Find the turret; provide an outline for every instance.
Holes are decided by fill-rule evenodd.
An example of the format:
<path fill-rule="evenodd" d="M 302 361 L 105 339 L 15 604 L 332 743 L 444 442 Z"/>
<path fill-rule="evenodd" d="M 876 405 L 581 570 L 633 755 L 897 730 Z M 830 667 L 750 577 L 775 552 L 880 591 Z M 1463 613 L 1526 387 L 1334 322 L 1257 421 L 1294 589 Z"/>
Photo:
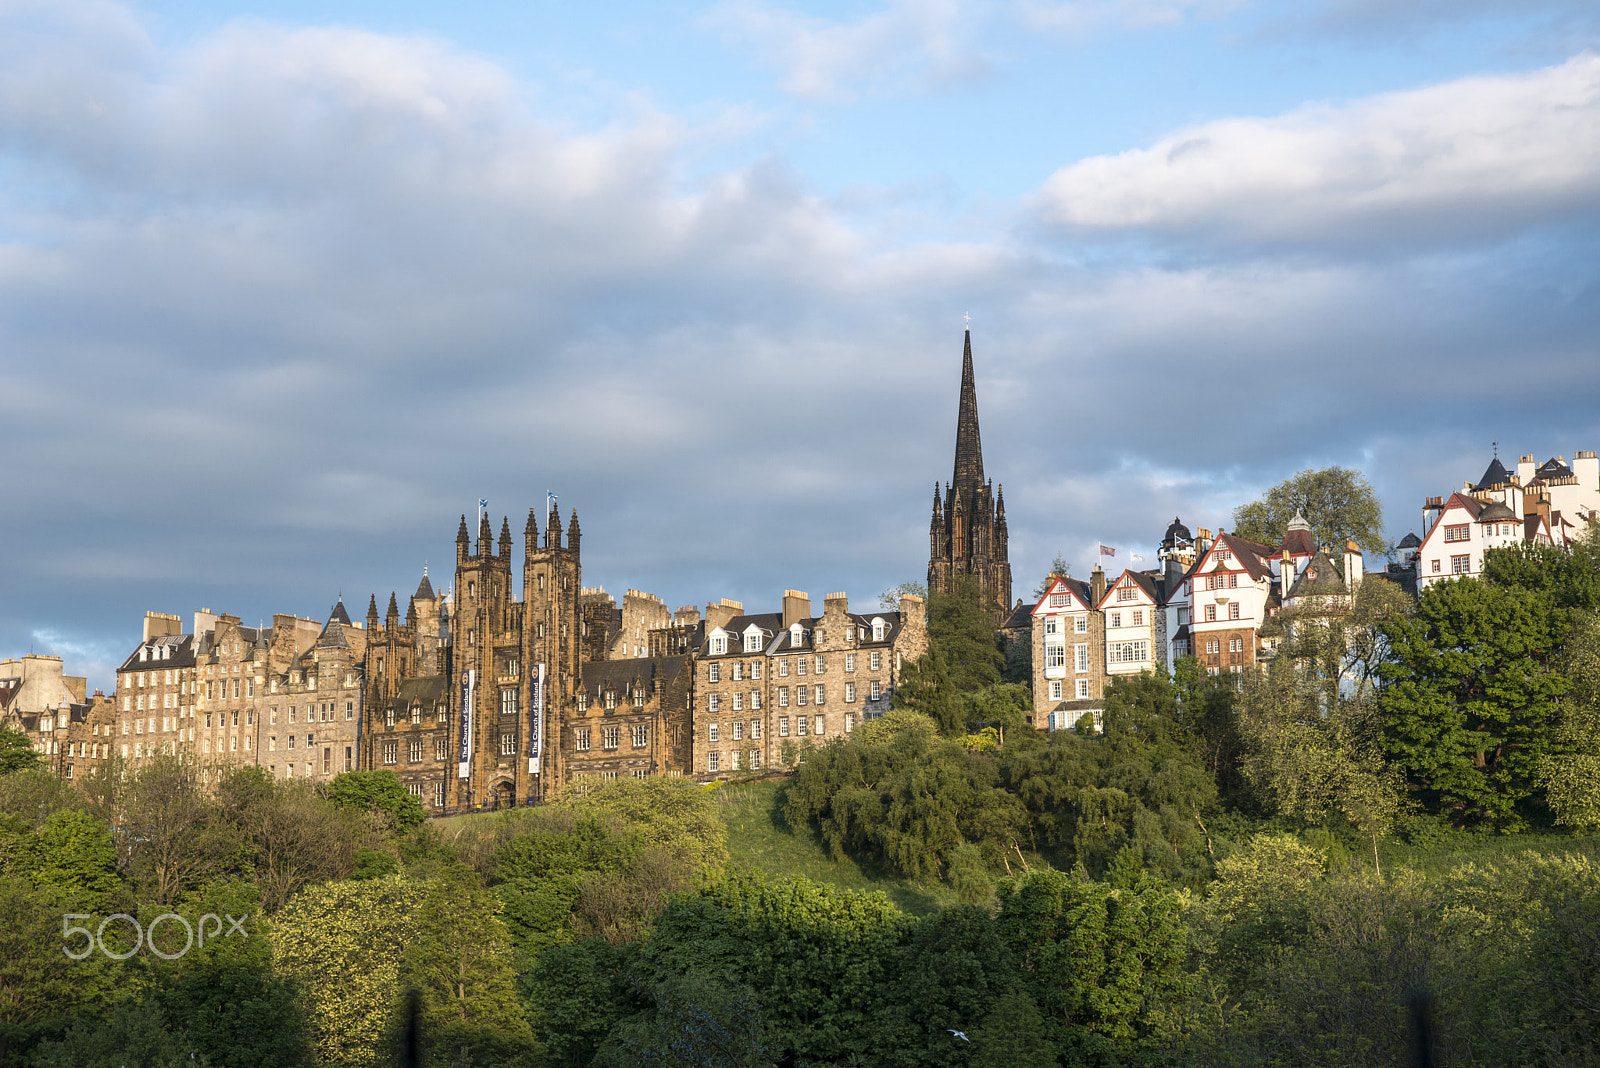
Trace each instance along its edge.
<path fill-rule="evenodd" d="M 490 557 L 493 553 L 493 536 L 487 511 L 480 516 L 480 523 L 477 546 L 477 552 L 480 557 Z"/>
<path fill-rule="evenodd" d="M 509 526 L 508 517 L 503 517 L 502 528 L 499 538 L 499 554 L 502 559 L 509 561 L 512 542 Z"/>
<path fill-rule="evenodd" d="M 408 607 L 406 617 L 406 622 L 407 626 L 414 629 L 417 621 L 417 610 L 415 597 L 408 598 Z"/>
<path fill-rule="evenodd" d="M 525 546 L 530 551 L 537 547 L 539 531 L 535 515 L 535 509 L 530 506 L 525 532 Z"/>
<path fill-rule="evenodd" d="M 558 508 L 552 505 L 547 516 L 547 526 L 545 548 L 561 548 L 561 524 Z"/>
<path fill-rule="evenodd" d="M 367 629 L 370 631 L 376 631 L 379 620 L 375 597 L 375 594 L 369 598 L 369 607 L 367 615 Z"/>
<path fill-rule="evenodd" d="M 469 536 L 464 514 L 462 514 L 456 540 L 458 563 L 468 557 L 469 547 Z"/>
<path fill-rule="evenodd" d="M 568 530 L 568 546 L 574 553 L 578 552 L 581 535 L 581 531 L 575 507 L 571 511 L 571 518 Z"/>
<path fill-rule="evenodd" d="M 386 626 L 392 629 L 398 626 L 399 615 L 396 594 L 392 591 L 386 615 Z"/>

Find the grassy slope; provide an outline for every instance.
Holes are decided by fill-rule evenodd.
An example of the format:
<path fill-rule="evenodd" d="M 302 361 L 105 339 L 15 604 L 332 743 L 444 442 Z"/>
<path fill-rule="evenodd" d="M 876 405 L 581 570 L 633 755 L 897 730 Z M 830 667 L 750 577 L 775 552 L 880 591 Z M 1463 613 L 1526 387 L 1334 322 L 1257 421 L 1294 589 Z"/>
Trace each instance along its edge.
<path fill-rule="evenodd" d="M 790 831 L 775 807 L 781 781 L 764 781 L 717 787 L 718 806 L 728 827 L 728 847 L 732 860 L 779 878 L 797 876 L 854 890 L 884 892 L 901 910 L 920 916 L 960 900 L 952 889 L 940 883 L 919 884 L 847 858 L 834 859 L 814 834 Z"/>

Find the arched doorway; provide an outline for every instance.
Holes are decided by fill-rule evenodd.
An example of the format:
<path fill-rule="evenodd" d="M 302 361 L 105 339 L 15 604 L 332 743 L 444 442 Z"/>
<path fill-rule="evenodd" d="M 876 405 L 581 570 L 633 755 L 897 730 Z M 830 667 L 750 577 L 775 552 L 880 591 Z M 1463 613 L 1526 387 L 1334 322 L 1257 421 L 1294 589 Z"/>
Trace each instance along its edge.
<path fill-rule="evenodd" d="M 489 809 L 494 810 L 515 807 L 516 801 L 514 785 L 508 778 L 494 782 L 489 788 L 487 800 Z"/>

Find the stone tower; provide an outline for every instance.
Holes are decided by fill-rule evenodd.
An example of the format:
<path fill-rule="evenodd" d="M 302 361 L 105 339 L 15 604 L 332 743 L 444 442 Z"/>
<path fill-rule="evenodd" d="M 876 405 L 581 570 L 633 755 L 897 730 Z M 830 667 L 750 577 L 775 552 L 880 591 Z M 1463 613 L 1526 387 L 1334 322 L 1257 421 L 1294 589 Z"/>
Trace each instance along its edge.
<path fill-rule="evenodd" d="M 981 588 L 998 626 L 1010 608 L 1011 580 L 1003 490 L 994 490 L 984 475 L 970 334 L 965 335 L 953 474 L 942 495 L 936 483 L 930 529 L 929 592 L 947 592 L 959 576 L 968 576 Z"/>

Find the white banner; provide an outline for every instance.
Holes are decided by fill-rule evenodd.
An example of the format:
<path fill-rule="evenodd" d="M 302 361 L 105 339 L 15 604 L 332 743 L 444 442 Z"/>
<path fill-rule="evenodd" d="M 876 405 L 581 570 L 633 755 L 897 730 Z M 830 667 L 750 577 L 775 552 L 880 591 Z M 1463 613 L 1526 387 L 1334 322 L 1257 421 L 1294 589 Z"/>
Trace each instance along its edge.
<path fill-rule="evenodd" d="M 529 713 L 529 774 L 540 774 L 544 724 L 545 682 L 545 664 L 539 663 L 530 678 Z"/>
<path fill-rule="evenodd" d="M 458 765 L 458 778 L 469 778 L 472 747 L 473 703 L 475 695 L 475 670 L 469 669 L 461 673 L 460 710 L 461 727 L 460 731 Z"/>

